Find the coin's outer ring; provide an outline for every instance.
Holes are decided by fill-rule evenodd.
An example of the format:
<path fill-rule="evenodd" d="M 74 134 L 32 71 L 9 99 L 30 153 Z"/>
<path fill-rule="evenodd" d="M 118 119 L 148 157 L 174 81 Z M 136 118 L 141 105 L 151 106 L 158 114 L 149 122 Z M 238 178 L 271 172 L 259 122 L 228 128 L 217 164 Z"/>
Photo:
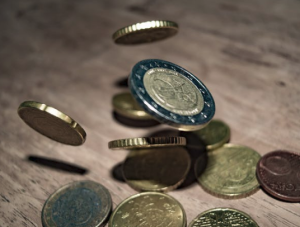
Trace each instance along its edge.
<path fill-rule="evenodd" d="M 129 87 L 133 96 L 137 101 L 143 109 L 160 122 L 168 124 L 171 126 L 178 128 L 183 131 L 194 131 L 202 128 L 206 126 L 213 117 L 215 112 L 215 105 L 214 100 L 208 89 L 206 87 L 197 77 L 183 68 L 175 64 L 163 60 L 153 59 L 148 59 L 139 62 L 134 66 L 129 77 Z M 172 70 L 177 72 L 181 74 L 192 82 L 202 94 L 204 102 L 203 108 L 201 112 L 195 115 L 187 116 L 180 115 L 169 111 L 157 104 L 150 96 L 147 92 L 143 80 L 145 73 L 152 68 L 163 68 Z"/>
<path fill-rule="evenodd" d="M 86 133 L 84 129 L 73 119 L 67 115 L 56 109 L 52 107 L 45 104 L 34 101 L 26 101 L 22 103 L 21 103 L 18 109 L 18 113 L 20 117 L 25 123 L 31 127 L 22 117 L 22 110 L 29 108 L 33 108 L 46 113 L 50 115 L 53 117 L 57 118 L 66 124 L 71 128 L 76 131 L 76 132 L 79 136 L 81 139 L 81 141 L 77 143 L 79 144 L 72 144 L 66 143 L 62 141 L 57 141 L 59 142 L 71 145 L 76 146 L 80 145 L 84 143 L 86 139 Z M 51 137 L 38 131 L 38 132 L 51 139 L 53 139 Z"/>
<path fill-rule="evenodd" d="M 256 173 L 257 179 L 262 188 L 271 195 L 279 199 L 290 202 L 300 202 L 300 197 L 292 197 L 282 194 L 277 193 L 279 192 L 274 191 L 266 184 L 262 178 L 261 174 L 259 172 L 260 169 L 264 167 L 261 167 L 262 162 L 267 158 L 276 154 L 280 156 L 280 154 L 285 153 L 289 154 L 290 155 L 295 155 L 300 156 L 300 154 L 295 152 L 285 151 L 281 150 L 277 150 L 277 151 L 270 152 L 266 154 L 262 157 L 261 158 L 257 164 Z"/>
<path fill-rule="evenodd" d="M 45 214 L 47 206 L 50 204 L 48 203 L 53 203 L 53 201 L 52 201 L 55 197 L 57 195 L 64 192 L 64 191 L 70 187 L 76 188 L 76 185 L 81 184 L 85 187 L 87 187 L 87 188 L 92 185 L 101 188 L 101 189 L 106 196 L 108 207 L 106 214 L 103 217 L 99 223 L 94 227 L 98 227 L 103 226 L 104 222 L 105 224 L 107 220 L 109 215 L 110 215 L 112 208 L 112 201 L 111 196 L 107 188 L 100 184 L 92 181 L 86 180 L 88 181 L 79 181 L 70 183 L 60 188 L 52 194 L 50 196 L 45 203 L 42 209 L 42 216 L 41 214 L 42 223 L 43 227 L 56 227 L 56 225 L 48 225 L 48 223 L 46 221 L 46 214 Z"/>
<path fill-rule="evenodd" d="M 201 213 L 195 218 L 192 220 L 188 227 L 193 227 L 193 223 L 194 225 L 200 217 L 208 213 L 216 211 L 230 211 L 240 213 L 244 215 L 244 216 L 248 218 L 258 227 L 260 226 L 247 214 L 242 211 L 236 209 L 230 208 L 220 207 L 222 208 L 215 208 L 207 210 Z M 200 225 L 199 227 L 201 227 Z"/>
<path fill-rule="evenodd" d="M 111 149 L 130 149 L 147 148 L 160 147 L 181 146 L 185 146 L 186 144 L 186 138 L 184 137 L 142 137 L 138 138 L 129 138 L 110 141 L 108 144 L 108 148 Z"/>
<path fill-rule="evenodd" d="M 162 193 L 158 192 L 141 192 L 143 193 L 136 194 L 127 198 L 116 207 L 111 216 L 108 225 L 108 227 L 113 227 L 113 221 L 114 217 L 119 209 L 121 208 L 123 204 L 127 203 L 129 201 L 134 198 L 140 197 L 146 195 L 154 195 L 163 196 L 168 198 L 177 203 L 181 210 L 183 215 L 183 219 L 184 223 L 183 223 L 182 227 L 186 227 L 187 223 L 187 220 L 185 211 L 182 205 L 173 197 L 167 194 Z"/>

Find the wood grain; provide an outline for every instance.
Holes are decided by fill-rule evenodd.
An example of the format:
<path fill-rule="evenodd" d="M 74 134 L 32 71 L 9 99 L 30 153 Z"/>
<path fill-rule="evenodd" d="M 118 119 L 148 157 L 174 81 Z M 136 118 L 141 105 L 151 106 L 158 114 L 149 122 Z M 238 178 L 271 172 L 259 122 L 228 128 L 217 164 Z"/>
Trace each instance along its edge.
<path fill-rule="evenodd" d="M 106 144 L 111 140 L 127 137 L 140 137 L 168 127 L 163 125 L 150 128 L 131 128 L 120 124 L 112 118 L 111 96 L 127 89 L 116 85 L 119 81 L 124 79 L 136 62 L 149 58 L 156 58 L 174 62 L 194 73 L 207 85 L 215 99 L 217 109 L 215 118 L 224 120 L 231 127 L 232 133 L 231 142 L 248 146 L 256 150 L 262 155 L 277 149 L 282 149 L 300 152 L 300 19 L 299 15 L 300 1 L 295 0 L 211 1 L 156 1 L 144 0 L 114 1 L 108 0 L 100 1 L 46 0 L 41 2 L 36 0 L 17 1 L 1 0 L 0 5 L 0 101 L 1 108 L 0 127 L 0 227 L 23 226 L 41 226 L 41 211 L 43 204 L 49 195 L 64 184 L 77 180 L 89 179 L 99 182 L 108 188 L 112 195 L 114 207 L 127 197 L 136 193 L 129 186 L 113 177 L 111 171 L 126 157 L 126 151 L 110 151 Z M 194 183 L 190 186 L 169 193 L 181 202 L 187 213 L 188 223 L 201 212 L 214 207 L 232 207 L 246 212 L 262 227 L 300 227 L 300 204 L 283 202 L 271 197 L 261 190 L 247 198 L 235 200 L 224 200 L 210 195 L 203 191 L 198 184 Z M 46 103 L 70 115 L 84 127 L 87 133 L 87 142 L 78 148 L 57 143 L 37 133 L 25 125 L 17 114 L 18 105 L 25 100 L 34 100 Z M 116 29 L 135 22 L 145 21 L 150 19 L 165 19 L 177 21 L 180 26 L 178 35 L 170 39 L 152 44 L 133 46 L 120 46 L 113 43 L 111 36 Z M 42 166 L 28 160 L 29 156 L 37 156 L 75 164 L 89 170 L 86 174 L 78 174 Z"/>

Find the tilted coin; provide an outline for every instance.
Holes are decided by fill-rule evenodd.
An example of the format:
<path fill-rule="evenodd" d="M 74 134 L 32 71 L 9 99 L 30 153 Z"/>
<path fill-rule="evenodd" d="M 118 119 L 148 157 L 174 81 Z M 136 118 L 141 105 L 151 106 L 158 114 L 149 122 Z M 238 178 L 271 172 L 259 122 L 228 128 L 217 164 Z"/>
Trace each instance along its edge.
<path fill-rule="evenodd" d="M 207 151 L 213 150 L 217 148 L 222 146 L 224 144 L 229 141 L 230 137 L 230 129 L 228 125 L 222 121 L 220 120 L 212 120 L 207 126 L 202 129 L 192 132 L 195 133 L 201 140 L 206 146 Z"/>
<path fill-rule="evenodd" d="M 178 30 L 178 24 L 174 22 L 170 21 L 161 20 L 158 20 L 154 21 L 150 21 L 133 24 L 122 28 L 117 31 L 113 34 L 113 40 L 118 44 L 138 44 L 152 42 L 164 39 L 172 36 L 176 34 Z"/>
<path fill-rule="evenodd" d="M 187 151 L 184 147 L 174 147 L 166 148 L 146 149 L 132 150 L 128 155 L 123 165 L 123 175 L 126 182 L 133 188 L 139 191 L 159 191 L 164 192 L 169 191 L 176 188 L 183 182 L 186 177 L 191 165 L 191 160 L 189 155 Z"/>
<path fill-rule="evenodd" d="M 84 130 L 77 122 L 67 115 L 54 108 L 38 102 L 32 101 L 26 101 L 21 103 L 18 109 L 18 113 L 22 120 L 33 129 L 47 137 L 59 142 L 71 145 L 80 145 L 84 143 L 86 138 L 86 134 Z"/>
<path fill-rule="evenodd" d="M 130 92 L 125 92 L 114 95 L 113 98 L 112 102 L 114 110 L 119 114 L 126 117 L 133 119 L 142 120 L 152 120 L 153 118 L 140 107 L 136 101 L 132 96 Z"/>
<path fill-rule="evenodd" d="M 215 208 L 206 211 L 198 215 L 189 225 L 189 227 L 211 227 L 209 226 L 218 227 L 233 226 L 236 227 L 259 227 L 258 225 L 250 216 L 243 212 L 232 208 Z"/>
<path fill-rule="evenodd" d="M 137 63 L 133 68 L 129 77 L 129 86 L 133 96 L 144 110 L 159 121 L 170 125 L 184 131 L 194 131 L 203 128 L 213 118 L 215 111 L 215 106 L 213 98 L 209 91 L 201 81 L 191 73 L 177 65 L 166 61 L 154 59 L 148 59 Z"/>
<path fill-rule="evenodd" d="M 138 138 L 129 138 L 110 141 L 107 146 L 111 149 L 133 149 L 144 148 L 157 147 L 178 146 L 182 146 L 186 145 L 186 139 L 183 137 L 142 137 Z"/>
<path fill-rule="evenodd" d="M 44 227 L 73 226 L 96 227 L 103 226 L 106 222 L 112 208 L 112 200 L 109 192 L 103 185 L 90 181 L 82 181 L 78 182 L 74 182 L 64 186 L 52 194 L 48 199 L 44 205 L 42 213 L 42 223 Z"/>
<path fill-rule="evenodd" d="M 208 153 L 207 165 L 203 173 L 203 163 L 200 156 L 195 165 L 195 170 L 196 176 L 203 189 L 214 195 L 224 198 L 235 198 L 244 197 L 255 192 L 258 188 L 259 184 L 256 178 L 256 165 L 260 158 L 260 155 L 254 150 L 246 146 L 230 144 L 226 144 L 221 147 Z"/>
<path fill-rule="evenodd" d="M 279 150 L 271 152 L 263 156 L 260 160 L 257 165 L 257 178 L 262 188 L 273 196 L 277 198 L 281 199 L 285 201 L 296 202 L 300 202 L 300 154 L 292 152 Z"/>
<path fill-rule="evenodd" d="M 184 210 L 181 204 L 176 200 L 172 197 L 166 194 L 155 192 L 145 192 L 143 193 L 137 194 L 130 197 L 123 201 L 114 211 L 110 218 L 108 226 L 111 227 L 135 227 L 139 226 L 156 227 L 186 227 L 186 215 Z"/>

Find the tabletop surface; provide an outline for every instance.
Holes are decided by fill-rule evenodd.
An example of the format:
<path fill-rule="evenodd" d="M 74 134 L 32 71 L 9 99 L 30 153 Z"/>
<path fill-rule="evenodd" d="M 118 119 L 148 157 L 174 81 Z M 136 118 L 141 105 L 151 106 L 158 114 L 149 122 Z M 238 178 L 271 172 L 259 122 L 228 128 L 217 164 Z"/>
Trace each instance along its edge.
<path fill-rule="evenodd" d="M 23 226 L 41 226 L 41 210 L 46 199 L 58 188 L 70 182 L 81 180 L 94 180 L 108 188 L 112 196 L 114 208 L 127 197 L 137 193 L 114 174 L 126 157 L 127 151 L 112 151 L 108 149 L 108 142 L 114 139 L 145 136 L 169 127 L 165 125 L 143 128 L 129 127 L 113 119 L 111 100 L 113 95 L 128 90 L 125 81 L 134 64 L 140 60 L 153 58 L 166 60 L 182 66 L 198 77 L 208 88 L 215 99 L 216 109 L 215 119 L 221 119 L 231 127 L 231 143 L 246 145 L 263 155 L 277 149 L 300 152 L 300 19 L 299 15 L 300 1 L 295 0 L 211 1 L 158 1 L 142 0 L 116 1 L 106 0 L 100 1 L 46 0 L 41 2 L 36 0 L 16 1 L 2 0 L 0 4 L 0 141 L 0 227 Z M 217 207 L 229 207 L 238 209 L 250 215 L 261 227 L 300 227 L 300 203 L 283 202 L 271 197 L 261 189 L 249 197 L 231 200 L 218 198 L 205 192 L 195 181 L 190 185 L 167 193 L 179 201 L 186 211 L 188 223 L 203 211 Z M 19 104 L 28 99 L 45 103 L 58 109 L 74 118 L 87 131 L 87 141 L 81 146 L 77 147 L 60 144 L 41 135 L 30 128 L 18 117 L 17 110 Z M 148 44 L 132 46 L 115 45 L 111 37 L 118 28 L 135 23 L 155 19 L 167 19 L 179 23 L 179 33 L 170 39 Z"/>

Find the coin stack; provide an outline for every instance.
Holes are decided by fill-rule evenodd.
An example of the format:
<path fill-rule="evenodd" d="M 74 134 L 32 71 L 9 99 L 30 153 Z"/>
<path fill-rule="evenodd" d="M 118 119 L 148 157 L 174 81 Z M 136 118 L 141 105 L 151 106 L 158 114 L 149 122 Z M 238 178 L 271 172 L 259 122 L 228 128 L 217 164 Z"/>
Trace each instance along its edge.
<path fill-rule="evenodd" d="M 291 202 L 300 202 L 300 154 L 282 150 L 269 153 L 261 158 L 260 154 L 251 148 L 241 145 L 229 143 L 230 137 L 230 128 L 226 123 L 220 120 L 212 120 L 215 112 L 215 104 L 212 95 L 203 83 L 194 75 L 178 65 L 167 61 L 156 59 L 147 59 L 139 62 L 133 67 L 128 79 L 129 91 L 115 95 L 112 102 L 116 117 L 122 123 L 135 122 L 143 127 L 163 123 L 177 129 L 174 134 L 158 133 L 150 137 L 129 138 L 113 140 L 108 143 L 109 149 L 127 149 L 129 152 L 122 166 L 123 176 L 128 185 L 140 192 L 126 199 L 116 207 L 111 216 L 112 202 L 109 191 L 101 184 L 90 181 L 74 182 L 64 186 L 52 194 L 45 203 L 42 213 L 42 222 L 44 227 L 61 226 L 84 226 L 89 227 L 102 226 L 109 220 L 109 227 L 163 226 L 183 227 L 187 225 L 185 210 L 178 201 L 165 193 L 180 186 L 184 182 L 188 180 L 189 173 L 194 172 L 195 178 L 206 192 L 221 198 L 234 199 L 246 197 L 257 191 L 260 185 L 269 194 L 279 199 Z M 75 120 L 58 110 L 43 103 L 32 101 L 25 101 L 18 107 L 18 113 L 25 123 L 42 134 L 59 142 L 75 146 L 83 144 L 86 138 L 86 134 L 84 130 Z M 175 22 L 167 21 L 149 21 L 131 25 L 120 29 L 112 35 L 115 43 L 127 45 L 158 41 L 177 34 L 178 26 Z M 256 222 L 244 212 L 231 208 L 215 208 L 201 213 L 190 223 L 188 227 L 215 226 L 236 226 L 251 227 L 258 226 Z"/>

